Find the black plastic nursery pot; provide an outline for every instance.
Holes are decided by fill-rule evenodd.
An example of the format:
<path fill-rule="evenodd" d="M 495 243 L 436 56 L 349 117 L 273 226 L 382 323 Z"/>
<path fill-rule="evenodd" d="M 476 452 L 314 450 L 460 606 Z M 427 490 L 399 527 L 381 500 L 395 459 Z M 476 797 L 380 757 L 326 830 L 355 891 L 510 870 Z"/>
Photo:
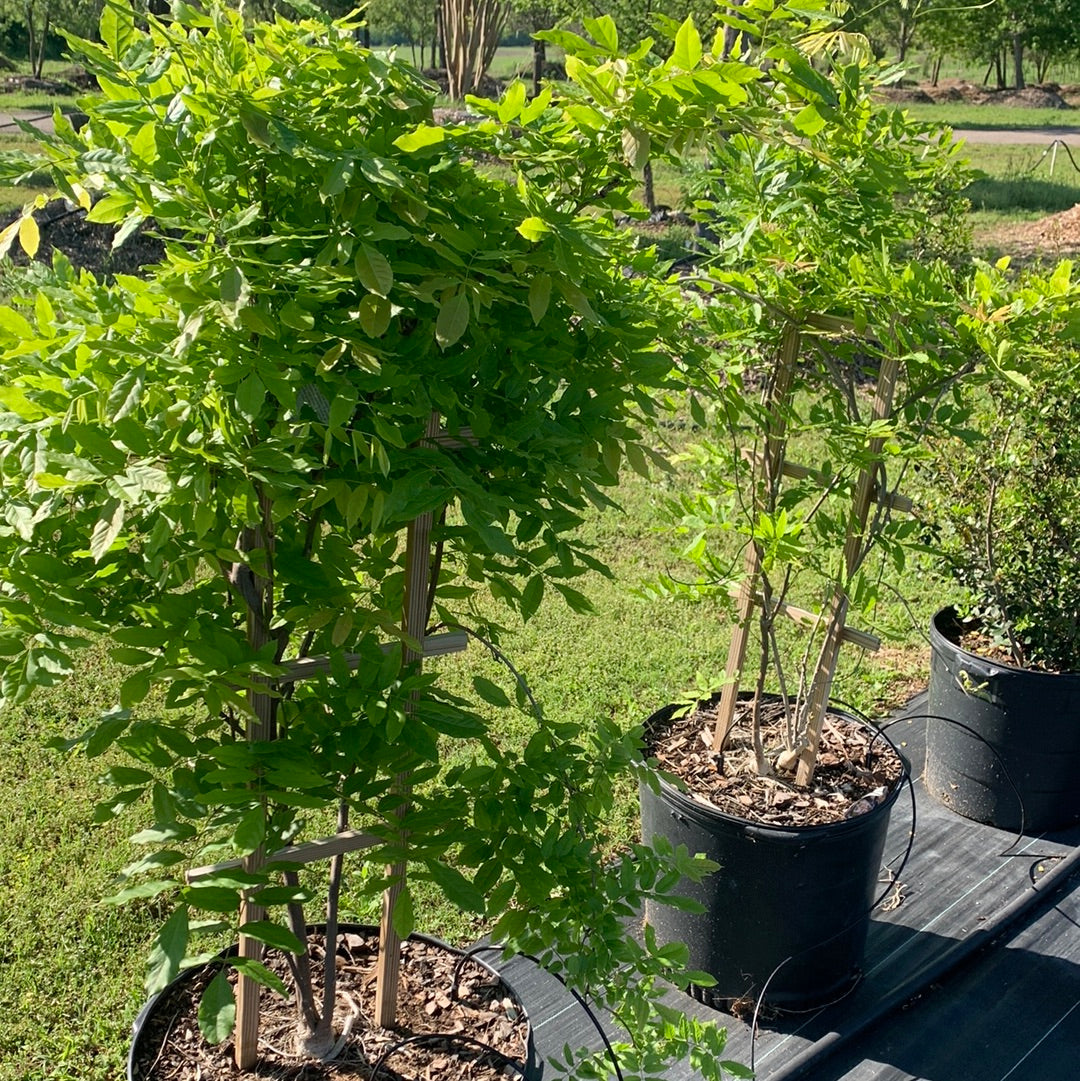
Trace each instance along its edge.
<path fill-rule="evenodd" d="M 148 1073 L 139 1069 L 139 1062 L 145 1059 L 148 1042 L 154 1038 L 150 1033 L 156 1027 L 153 1023 L 170 1005 L 174 991 L 195 979 L 204 966 L 196 966 L 182 972 L 166 989 L 148 1001 L 134 1021 L 132 1041 L 127 1064 L 127 1081 L 157 1081 L 158 1075 L 152 1071 Z M 517 1064 L 523 1081 L 541 1081 L 543 1074 L 543 1064 L 536 1050 L 532 1027 L 525 1015 L 528 1026 L 525 1061 Z M 434 937 L 416 933 L 410 936 L 410 940 L 422 942 L 458 956 L 468 953 Z M 339 925 L 339 934 L 378 935 L 378 927 L 344 923 Z M 525 1008 L 520 997 L 503 973 L 490 969 L 507 987 L 524 1013 Z M 219 957 L 235 956 L 238 949 L 235 945 L 219 953 Z M 308 934 L 325 931 L 325 925 L 308 926 Z M 432 1033 L 452 1041 L 454 1034 Z M 490 968 L 474 953 L 473 958 L 486 968 Z M 385 1076 L 398 1077 L 398 1073 L 388 1069 Z M 470 1050 L 469 1044 L 463 1043 L 463 1049 Z"/>
<path fill-rule="evenodd" d="M 934 797 L 964 817 L 1012 831 L 1042 832 L 1065 828 L 1080 821 L 1080 674 L 1055 674 L 1019 668 L 980 657 L 961 648 L 956 640 L 974 625 L 961 621 L 952 607 L 939 611 L 932 620 L 925 787 Z"/>
<path fill-rule="evenodd" d="M 642 835 L 649 842 L 658 835 L 719 863 L 720 869 L 700 883 L 682 882 L 679 892 L 703 905 L 704 913 L 690 913 L 661 905 L 646 905 L 646 918 L 661 943 L 684 942 L 690 950 L 690 967 L 707 972 L 717 979 L 716 987 L 692 992 L 707 1004 L 724 1010 L 740 1000 L 756 1001 L 764 993 L 764 1002 L 776 1009 L 797 1011 L 824 1005 L 841 997 L 859 981 L 871 910 L 880 893 L 879 874 L 891 810 L 910 772 L 902 754 L 903 775 L 888 796 L 869 812 L 836 823 L 804 827 L 780 827 L 747 822 L 693 799 L 661 779 L 659 794 L 641 783 Z M 669 706 L 650 717 L 646 729 L 665 726 L 679 707 Z"/>

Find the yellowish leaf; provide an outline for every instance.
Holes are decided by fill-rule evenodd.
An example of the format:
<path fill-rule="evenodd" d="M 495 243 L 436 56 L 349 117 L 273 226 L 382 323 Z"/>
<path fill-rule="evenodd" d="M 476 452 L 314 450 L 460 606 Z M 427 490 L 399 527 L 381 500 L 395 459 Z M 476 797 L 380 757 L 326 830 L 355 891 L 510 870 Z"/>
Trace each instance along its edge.
<path fill-rule="evenodd" d="M 37 253 L 40 242 L 40 233 L 39 228 L 32 215 L 28 214 L 20 220 L 18 231 L 19 243 L 28 257 L 33 258 Z"/>

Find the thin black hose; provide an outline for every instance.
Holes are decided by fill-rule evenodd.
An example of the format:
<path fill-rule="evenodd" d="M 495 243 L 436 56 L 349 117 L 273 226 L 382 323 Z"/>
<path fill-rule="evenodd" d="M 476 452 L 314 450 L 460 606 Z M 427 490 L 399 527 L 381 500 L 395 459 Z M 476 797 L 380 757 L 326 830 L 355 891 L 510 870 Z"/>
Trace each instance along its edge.
<path fill-rule="evenodd" d="M 480 1048 L 483 1052 L 496 1058 L 504 1066 L 511 1066 L 520 1076 L 524 1076 L 520 1063 L 490 1045 L 467 1035 L 442 1033 L 425 1033 L 408 1037 L 386 1049 L 376 1062 L 370 1075 L 370 1081 L 375 1081 L 388 1058 L 408 1045 L 428 1042 L 442 1041 L 452 1044 L 468 1044 Z"/>
<path fill-rule="evenodd" d="M 534 963 L 558 981 L 574 998 L 584 1011 L 600 1036 L 613 1067 L 618 1081 L 625 1081 L 618 1058 L 602 1024 L 585 998 L 575 989 L 569 986 L 560 974 L 549 969 L 535 956 L 527 954 L 519 954 L 524 958 Z M 502 951 L 504 947 L 494 944 L 479 943 L 464 951 L 454 972 L 455 986 L 459 967 L 466 959 L 472 959 L 494 974 L 502 976 L 496 969 L 474 955 L 479 951 Z"/>
<path fill-rule="evenodd" d="M 1002 757 L 996 748 L 983 736 L 969 726 L 953 718 L 942 715 L 923 713 L 905 714 L 883 725 L 879 731 L 903 721 L 918 720 L 935 720 L 953 725 L 963 730 L 985 745 L 993 754 L 1017 800 L 1020 811 L 1020 820 L 1019 827 L 1013 842 L 997 855 L 1006 856 L 1017 845 L 1024 835 L 1025 825 L 1025 811 L 1021 793 L 1006 767 Z"/>
<path fill-rule="evenodd" d="M 892 874 L 892 879 L 884 891 L 862 912 L 837 932 L 818 942 L 786 958 L 777 965 L 769 975 L 756 999 L 751 1024 L 751 1072 L 755 1067 L 756 1039 L 758 1020 L 769 985 L 783 967 L 799 956 L 819 949 L 845 934 L 861 920 L 880 906 L 893 890 L 911 856 L 916 832 L 917 805 L 913 779 L 909 770 L 904 779 L 908 788 L 911 805 L 911 819 L 907 841 L 899 866 Z M 867 751 L 867 766 L 871 761 L 871 753 L 874 742 L 880 735 L 899 757 L 903 758 L 895 744 L 883 731 L 884 726 L 876 726 L 859 710 L 847 704 L 834 700 L 833 704 L 850 712 L 869 726 L 875 732 Z M 807 1011 L 784 1011 L 789 1013 L 818 1011 L 841 1001 L 853 992 L 860 982 L 857 978 L 845 991 L 832 1002 L 817 1006 Z"/>

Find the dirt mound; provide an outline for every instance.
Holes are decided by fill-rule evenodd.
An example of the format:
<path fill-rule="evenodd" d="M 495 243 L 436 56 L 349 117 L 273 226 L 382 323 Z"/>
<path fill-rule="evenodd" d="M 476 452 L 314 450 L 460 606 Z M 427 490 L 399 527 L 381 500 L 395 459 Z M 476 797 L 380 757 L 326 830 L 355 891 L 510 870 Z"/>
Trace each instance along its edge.
<path fill-rule="evenodd" d="M 1037 259 L 1053 262 L 1060 259 L 1080 257 L 1080 203 L 1068 210 L 1051 215 L 1033 222 L 1024 222 L 1009 226 L 996 226 L 992 235 L 975 238 L 985 246 L 993 249 L 996 254 L 1010 255 L 1018 262 L 1030 262 Z"/>
<path fill-rule="evenodd" d="M 82 90 L 93 89 L 97 81 L 82 68 L 73 67 L 59 72 L 53 77 L 44 77 L 40 78 L 23 74 L 11 74 L 0 80 L 0 95 L 5 93 L 32 92 L 53 95 L 72 95 Z"/>
<path fill-rule="evenodd" d="M 1029 87 L 1018 91 L 997 91 L 993 97 L 994 104 L 1012 107 L 1020 107 L 1062 109 L 1071 108 L 1057 91 L 1040 87 Z"/>
<path fill-rule="evenodd" d="M 883 88 L 877 93 L 881 99 L 899 104 L 937 104 L 960 103 L 975 105 L 996 105 L 1008 107 L 1070 109 L 1076 100 L 1077 87 L 1061 87 L 1051 83 L 1029 87 L 1019 91 L 1010 89 L 1000 90 L 958 79 L 948 79 L 935 84 L 903 85 Z"/>

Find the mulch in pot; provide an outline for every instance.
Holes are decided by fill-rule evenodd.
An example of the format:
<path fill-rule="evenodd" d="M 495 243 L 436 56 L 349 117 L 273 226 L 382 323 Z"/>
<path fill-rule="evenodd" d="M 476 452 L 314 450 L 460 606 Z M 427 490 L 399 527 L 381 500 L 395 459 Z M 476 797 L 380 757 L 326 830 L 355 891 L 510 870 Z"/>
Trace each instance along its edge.
<path fill-rule="evenodd" d="M 868 811 L 885 799 L 903 777 L 903 764 L 888 742 L 871 728 L 842 714 L 828 713 L 823 727 L 818 764 L 810 788 L 797 787 L 793 773 L 780 767 L 780 757 L 785 748 L 785 711 L 780 700 L 761 702 L 761 727 L 767 772 L 758 776 L 751 729 L 751 702 L 740 700 L 723 756 L 712 752 L 712 736 L 716 721 L 716 705 L 703 704 L 664 726 L 645 731 L 647 753 L 656 759 L 661 769 L 683 780 L 692 799 L 727 814 L 751 822 L 780 827 L 817 826 L 840 821 Z"/>
<path fill-rule="evenodd" d="M 371 1079 L 373 1068 L 392 1047 L 374 1081 L 504 1081 L 521 1073 L 506 1061 L 525 1062 L 529 1027 L 523 1009 L 504 982 L 470 959 L 463 962 L 454 986 L 455 953 L 414 938 L 403 943 L 396 1029 L 382 1029 L 374 1023 L 375 970 L 378 942 L 375 934 L 342 934 L 337 953 L 338 1003 L 334 1029 L 339 1032 L 351 1013 L 355 1014 L 347 1043 L 332 1063 L 297 1059 L 291 1051 L 296 1030 L 296 1006 L 264 988 L 261 1000 L 259 1065 L 252 1071 L 239 1071 L 234 1065 L 232 1039 L 217 1046 L 206 1045 L 197 1027 L 196 1013 L 201 992 L 217 970 L 213 965 L 185 985 L 164 992 L 173 999 L 155 1014 L 134 1076 L 141 1081 L 219 1081 L 249 1078 L 264 1081 L 331 1081 L 335 1079 Z M 284 957 L 270 950 L 266 963 L 290 983 Z M 320 934 L 308 939 L 313 959 L 322 961 L 324 940 Z M 419 1034 L 440 1035 L 445 1038 L 402 1043 Z M 465 1037 L 494 1049 L 495 1053 L 480 1048 Z M 316 979 L 317 1002 L 322 988 Z"/>

